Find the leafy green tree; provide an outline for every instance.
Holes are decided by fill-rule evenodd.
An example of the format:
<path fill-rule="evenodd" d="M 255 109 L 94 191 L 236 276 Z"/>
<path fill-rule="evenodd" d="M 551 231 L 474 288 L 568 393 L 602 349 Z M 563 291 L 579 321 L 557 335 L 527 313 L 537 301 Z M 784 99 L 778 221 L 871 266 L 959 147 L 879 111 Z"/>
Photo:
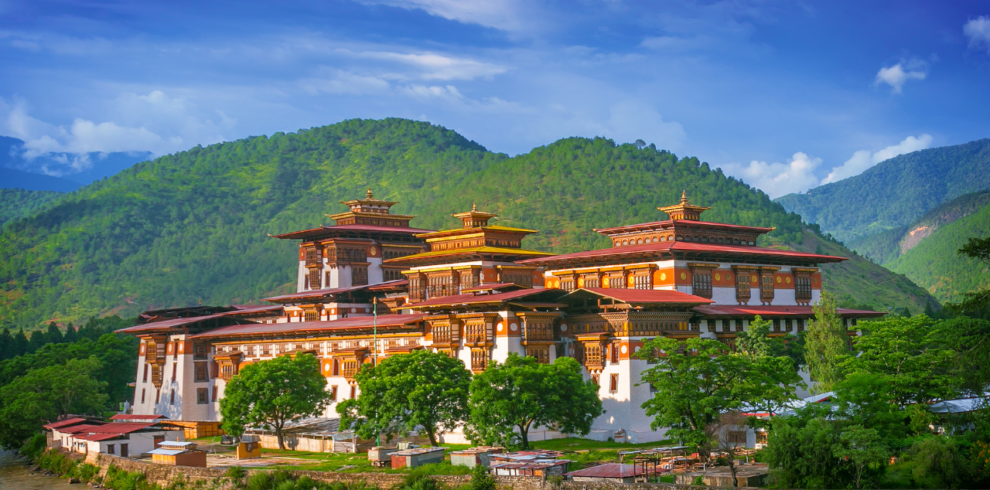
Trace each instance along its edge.
<path fill-rule="evenodd" d="M 510 354 L 504 364 L 493 361 L 484 372 L 477 374 L 471 383 L 469 403 L 470 415 L 466 431 L 473 442 L 486 444 L 517 445 L 524 449 L 529 448 L 528 435 L 530 428 L 541 426 L 551 427 L 564 433 L 587 434 L 594 419 L 604 412 L 598 394 L 598 387 L 591 381 L 584 381 L 579 362 L 570 357 L 557 358 L 553 364 L 542 364 L 533 358 Z"/>
<path fill-rule="evenodd" d="M 372 439 L 384 433 L 389 441 L 397 434 L 405 435 L 420 426 L 426 431 L 432 445 L 438 445 L 438 436 L 455 428 L 468 414 L 468 396 L 471 383 L 471 374 L 461 361 L 441 353 L 418 350 L 407 354 L 391 356 L 381 361 L 377 368 L 368 363 L 354 376 L 361 392 L 357 398 L 343 401 L 337 405 L 337 411 L 342 417 L 341 424 L 346 427 L 353 426 L 362 437 Z"/>
<path fill-rule="evenodd" d="M 472 477 L 469 486 L 470 490 L 496 490 L 497 486 L 496 481 L 489 471 L 485 466 L 478 464 L 472 470 Z"/>
<path fill-rule="evenodd" d="M 653 352 L 660 354 L 654 358 L 656 365 L 642 373 L 642 382 L 651 384 L 656 390 L 654 396 L 642 405 L 646 415 L 652 417 L 651 427 L 655 430 L 664 427 L 669 427 L 667 434 L 673 438 L 698 447 L 700 456 L 707 461 L 717 435 L 711 432 L 724 413 L 738 410 L 753 397 L 752 386 L 746 376 L 753 374 L 753 361 L 746 355 L 726 353 L 724 344 L 716 340 L 693 338 L 682 341 L 661 337 L 647 341 L 642 351 L 651 357 Z"/>
<path fill-rule="evenodd" d="M 29 342 L 26 336 L 22 326 L 19 330 L 17 334 L 13 337 L 12 350 L 14 357 L 26 354 L 28 353 Z"/>
<path fill-rule="evenodd" d="M 841 443 L 841 422 L 832 419 L 829 407 L 809 405 L 792 416 L 775 418 L 768 436 L 768 443 L 763 453 L 775 479 L 775 486 L 781 488 L 796 488 L 825 489 L 844 488 L 851 479 L 849 469 L 841 464 L 841 460 L 834 455 L 833 447 Z"/>
<path fill-rule="evenodd" d="M 13 337 L 10 333 L 9 328 L 4 327 L 0 335 L 0 361 L 13 357 L 12 351 L 13 345 Z"/>
<path fill-rule="evenodd" d="M 750 321 L 746 330 L 737 334 L 736 341 L 736 346 L 740 353 L 747 355 L 754 358 L 769 356 L 773 354 L 776 346 L 774 340 L 769 335 L 772 321 L 763 319 L 758 315 L 751 321 Z"/>
<path fill-rule="evenodd" d="M 31 353 L 35 352 L 43 347 L 48 343 L 47 336 L 45 332 L 41 330 L 36 330 L 31 333 L 29 340 L 27 353 Z"/>
<path fill-rule="evenodd" d="M 986 320 L 990 320 L 990 288 L 984 288 L 979 290 L 964 293 L 963 298 L 960 302 L 947 304 L 945 308 L 958 315 L 963 315 Z M 990 237 L 982 238 L 970 237 L 965 245 L 960 249 L 959 253 L 982 262 L 986 265 L 990 265 Z"/>
<path fill-rule="evenodd" d="M 837 312 L 834 298 L 828 293 L 823 291 L 820 299 L 813 307 L 815 318 L 810 324 L 806 332 L 804 351 L 805 362 L 810 376 L 814 382 L 813 390 L 817 393 L 823 393 L 832 391 L 834 387 L 844 376 L 842 365 L 848 354 L 847 342 L 848 338 L 847 330 L 843 321 Z"/>
<path fill-rule="evenodd" d="M 865 428 L 861 426 L 849 426 L 842 432 L 839 443 L 833 445 L 833 452 L 834 456 L 852 466 L 855 488 L 860 490 L 870 480 L 874 483 L 879 483 L 877 480 L 887 466 L 887 460 L 889 456 L 889 450 L 882 442 L 877 430 Z"/>
<path fill-rule="evenodd" d="M 942 400 L 957 394 L 959 381 L 952 369 L 957 353 L 943 345 L 944 339 L 956 333 L 944 330 L 941 325 L 922 315 L 909 318 L 891 317 L 876 321 L 861 322 L 860 327 L 865 334 L 854 339 L 855 347 L 859 352 L 857 356 L 850 357 L 846 363 L 846 371 L 860 372 L 876 377 L 887 383 L 894 402 L 901 406 L 913 403 L 925 403 Z"/>
<path fill-rule="evenodd" d="M 63 342 L 68 343 L 73 343 L 79 340 L 76 330 L 72 323 L 69 323 L 66 328 L 66 331 L 63 337 Z"/>
<path fill-rule="evenodd" d="M 43 424 L 54 421 L 68 414 L 99 414 L 106 408 L 108 397 L 102 391 L 106 386 L 92 375 L 101 367 L 96 357 L 88 359 L 73 359 L 62 365 L 55 365 L 32 370 L 0 389 L 0 444 L 9 449 L 19 447 L 27 437 L 40 430 Z"/>
<path fill-rule="evenodd" d="M 746 330 L 737 334 L 737 348 L 740 354 L 749 358 L 751 371 L 747 379 L 751 392 L 747 405 L 760 411 L 774 415 L 790 402 L 796 400 L 796 387 L 806 387 L 797 370 L 797 366 L 793 358 L 786 355 L 787 349 L 782 339 L 770 337 L 771 322 L 758 316 L 749 324 Z"/>
<path fill-rule="evenodd" d="M 952 438 L 944 436 L 924 438 L 913 446 L 911 452 L 911 458 L 915 465 L 913 472 L 914 480 L 930 488 L 950 489 L 957 488 L 970 478 L 968 465 L 963 451 Z"/>
<path fill-rule="evenodd" d="M 246 366 L 227 383 L 220 405 L 224 431 L 236 435 L 243 434 L 245 426 L 260 426 L 275 432 L 281 449 L 285 450 L 283 430 L 286 423 L 310 416 L 317 416 L 324 410 L 329 401 L 329 395 L 325 390 L 327 381 L 321 374 L 319 361 L 309 353 L 293 358 L 284 356 Z"/>

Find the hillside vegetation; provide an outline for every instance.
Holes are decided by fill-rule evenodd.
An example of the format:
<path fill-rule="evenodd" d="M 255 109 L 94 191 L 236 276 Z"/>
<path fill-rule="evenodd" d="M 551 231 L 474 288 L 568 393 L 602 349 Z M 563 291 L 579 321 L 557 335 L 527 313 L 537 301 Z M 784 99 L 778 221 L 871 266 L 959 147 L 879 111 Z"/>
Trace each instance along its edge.
<path fill-rule="evenodd" d="M 0 320 L 30 328 L 51 320 L 66 322 L 112 312 L 128 316 L 152 307 L 253 302 L 266 295 L 292 290 L 297 244 L 265 236 L 331 223 L 323 214 L 344 210 L 338 201 L 362 196 L 370 185 L 377 197 L 400 201 L 393 211 L 419 215 L 412 225 L 423 228 L 451 228 L 457 223 L 449 213 L 467 210 L 474 200 L 480 209 L 501 213 L 501 224 L 534 228 L 543 232 L 526 240 L 526 247 L 564 253 L 607 244 L 592 228 L 665 219 L 655 206 L 675 203 L 684 189 L 695 203 L 713 207 L 705 219 L 777 228 L 767 243 L 802 247 L 821 238 L 804 232 L 800 218 L 761 193 L 693 158 L 678 158 L 667 151 L 617 144 L 607 139 L 569 138 L 513 158 L 491 152 L 452 131 L 421 122 L 389 118 L 381 121 L 353 120 L 290 134 L 280 133 L 193 149 L 140 164 L 64 197 L 40 213 L 8 224 L 0 236 Z M 855 298 L 883 298 L 884 305 L 920 311 L 928 295 L 917 287 L 907 293 L 886 286 L 895 276 L 868 261 L 848 271 L 837 269 L 832 277 L 837 284 L 852 274 L 879 278 L 859 284 L 847 296 Z M 851 252 L 837 245 L 836 254 L 849 256 Z"/>
<path fill-rule="evenodd" d="M 7 222 L 30 215 L 35 212 L 64 195 L 63 193 L 51 191 L 36 191 L 21 189 L 0 189 L 0 226 Z"/>
<path fill-rule="evenodd" d="M 819 224 L 823 230 L 848 243 L 860 238 L 909 225 L 929 210 L 947 201 L 962 195 L 990 188 L 990 138 L 959 145 L 923 150 L 899 156 L 883 162 L 857 176 L 815 188 L 804 194 L 788 194 L 777 199 L 787 210 L 800 214 L 807 222 Z"/>
<path fill-rule="evenodd" d="M 976 259 L 957 253 L 970 237 L 985 238 L 990 236 L 990 204 L 984 198 L 984 204 L 968 215 L 937 228 L 933 233 L 909 250 L 885 265 L 892 271 L 903 274 L 919 285 L 925 288 L 940 301 L 959 302 L 965 293 L 990 288 L 990 268 Z"/>

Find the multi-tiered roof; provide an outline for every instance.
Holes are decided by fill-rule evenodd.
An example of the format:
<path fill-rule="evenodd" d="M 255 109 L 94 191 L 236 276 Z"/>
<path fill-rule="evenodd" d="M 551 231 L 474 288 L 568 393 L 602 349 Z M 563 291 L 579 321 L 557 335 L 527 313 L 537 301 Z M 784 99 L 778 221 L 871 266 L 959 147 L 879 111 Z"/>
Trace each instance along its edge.
<path fill-rule="evenodd" d="M 335 225 L 323 225 L 317 228 L 276 235 L 273 237 L 281 239 L 296 239 L 306 241 L 322 240 L 332 238 L 369 238 L 388 241 L 413 241 L 414 235 L 429 232 L 428 230 L 409 227 L 409 222 L 416 216 L 392 214 L 390 210 L 397 202 L 375 199 L 370 188 L 366 191 L 366 198 L 340 202 L 350 208 L 346 212 L 325 215 L 335 221 Z"/>

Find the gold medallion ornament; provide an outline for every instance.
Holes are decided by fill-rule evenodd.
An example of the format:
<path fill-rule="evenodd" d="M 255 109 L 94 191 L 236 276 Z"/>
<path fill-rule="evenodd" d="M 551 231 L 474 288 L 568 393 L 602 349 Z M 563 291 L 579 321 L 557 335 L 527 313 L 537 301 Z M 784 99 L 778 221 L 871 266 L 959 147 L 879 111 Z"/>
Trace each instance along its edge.
<path fill-rule="evenodd" d="M 715 278 L 716 281 L 720 281 L 721 279 L 721 275 L 718 273 L 716 273 L 714 278 Z"/>
<path fill-rule="evenodd" d="M 634 286 L 635 284 L 635 278 L 632 276 L 630 276 L 627 281 L 629 286 Z"/>
<path fill-rule="evenodd" d="M 605 287 L 608 287 L 609 285 L 609 279 L 608 277 L 604 277 L 602 282 Z"/>
<path fill-rule="evenodd" d="M 755 283 L 758 282 L 758 279 L 756 275 L 751 275 L 751 279 L 750 277 L 751 282 Z"/>
<path fill-rule="evenodd" d="M 682 280 L 686 280 L 687 276 L 686 277 L 686 273 L 682 272 L 680 275 L 680 279 Z"/>
<path fill-rule="evenodd" d="M 578 281 L 578 285 L 579 287 L 583 287 L 584 285 L 584 280 L 583 278 L 579 278 Z"/>
<path fill-rule="evenodd" d="M 373 246 L 369 248 L 369 255 L 373 257 L 377 256 L 377 247 Z"/>
<path fill-rule="evenodd" d="M 776 276 L 776 281 L 779 285 L 782 281 L 782 278 L 779 276 L 777 278 Z"/>
<path fill-rule="evenodd" d="M 667 277 L 665 273 L 661 273 L 660 276 L 661 280 L 666 280 Z"/>
<path fill-rule="evenodd" d="M 786 283 L 789 284 L 791 283 L 791 278 L 789 277 L 786 278 Z"/>

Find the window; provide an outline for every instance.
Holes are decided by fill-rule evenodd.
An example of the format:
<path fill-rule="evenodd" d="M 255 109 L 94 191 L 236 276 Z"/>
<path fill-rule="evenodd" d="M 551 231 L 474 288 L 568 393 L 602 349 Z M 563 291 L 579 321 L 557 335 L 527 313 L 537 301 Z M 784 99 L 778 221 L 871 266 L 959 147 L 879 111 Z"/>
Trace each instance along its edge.
<path fill-rule="evenodd" d="M 563 276 L 560 280 L 560 289 L 567 291 L 572 291 L 575 289 L 574 285 L 574 281 L 572 277 L 563 278 Z"/>
<path fill-rule="evenodd" d="M 352 266 L 351 273 L 352 271 L 352 286 L 368 285 L 368 272 L 367 267 Z"/>
<path fill-rule="evenodd" d="M 319 311 L 315 310 L 306 310 L 304 313 L 304 321 L 308 322 L 319 321 L 320 318 Z"/>
<path fill-rule="evenodd" d="M 321 288 L 320 280 L 321 278 L 321 273 L 319 269 L 312 269 L 309 273 L 308 288 L 310 289 L 317 290 Z"/>
<path fill-rule="evenodd" d="M 115 454 L 115 445 L 113 444 L 108 444 L 107 447 L 106 453 L 111 455 Z"/>
<path fill-rule="evenodd" d="M 761 302 L 770 303 L 774 298 L 774 277 L 772 273 L 761 274 L 760 289 L 760 296 Z"/>
<path fill-rule="evenodd" d="M 175 382 L 177 378 L 177 373 L 178 365 L 175 361 L 172 364 L 172 381 Z"/>
<path fill-rule="evenodd" d="M 350 397 L 351 399 L 355 399 L 356 397 L 356 387 L 355 385 L 351 385 L 350 388 Z"/>
<path fill-rule="evenodd" d="M 310 276 L 308 275 L 307 274 L 304 278 L 304 289 L 310 289 Z"/>
<path fill-rule="evenodd" d="M 329 271 L 328 270 L 325 274 L 325 278 L 324 283 L 326 286 L 326 287 L 330 287 L 331 281 L 331 272 Z"/>
<path fill-rule="evenodd" d="M 141 396 L 141 403 L 144 404 L 145 402 L 146 389 L 142 389 Z"/>
<path fill-rule="evenodd" d="M 751 296 L 750 276 L 750 272 L 743 270 L 739 271 L 736 271 L 736 298 L 739 303 L 744 304 L 748 302 Z"/>
<path fill-rule="evenodd" d="M 207 404 L 209 397 L 207 388 L 198 388 L 197 391 L 197 404 Z"/>
<path fill-rule="evenodd" d="M 340 376 L 340 362 L 337 358 L 333 360 L 332 369 L 332 375 L 335 376 Z"/>
<path fill-rule="evenodd" d="M 205 343 L 195 343 L 194 346 L 194 359 L 203 360 L 207 359 L 208 355 L 208 345 Z"/>
<path fill-rule="evenodd" d="M 175 401 L 175 390 L 173 389 L 171 390 L 170 403 L 172 405 L 174 405 Z"/>
<path fill-rule="evenodd" d="M 711 271 L 707 269 L 702 270 L 694 270 L 692 275 L 693 277 L 693 294 L 708 299 L 712 298 L 712 280 Z"/>
<path fill-rule="evenodd" d="M 206 362 L 195 363 L 195 382 L 203 382 L 208 381 L 208 370 Z"/>
<path fill-rule="evenodd" d="M 216 402 L 217 400 L 217 388 L 215 387 L 213 387 L 211 394 L 211 401 Z"/>
<path fill-rule="evenodd" d="M 619 384 L 619 373 L 614 373 L 610 375 L 610 379 L 609 392 L 615 394 L 613 393 L 617 393 Z"/>
<path fill-rule="evenodd" d="M 600 387 L 600 374 L 591 374 L 591 379 L 592 381 L 595 385 Z"/>
<path fill-rule="evenodd" d="M 536 359 L 540 363 L 545 364 L 549 364 L 549 349 L 545 348 L 527 348 L 527 355 Z"/>
<path fill-rule="evenodd" d="M 173 351 L 173 360 L 176 360 L 178 355 L 179 347 L 179 341 L 175 341 L 177 342 L 174 342 Z"/>
<path fill-rule="evenodd" d="M 155 403 L 158 404 L 160 403 L 160 389 L 156 389 L 156 396 Z"/>
<path fill-rule="evenodd" d="M 614 364 L 619 362 L 619 345 L 614 343 L 609 346 L 610 348 L 610 362 Z"/>
<path fill-rule="evenodd" d="M 600 288 L 600 278 L 596 275 L 590 275 L 584 277 L 584 286 L 582 287 L 589 288 Z"/>
<path fill-rule="evenodd" d="M 644 289 L 642 290 L 652 289 L 652 286 L 650 282 L 651 275 L 647 274 L 639 274 L 634 277 L 634 288 L 637 289 Z"/>
<path fill-rule="evenodd" d="M 143 382 L 147 382 L 148 378 L 148 372 L 149 368 L 148 364 L 146 364 L 144 365 L 143 376 Z"/>
<path fill-rule="evenodd" d="M 331 390 L 330 397 L 332 402 L 336 402 L 337 401 L 338 393 L 338 387 L 337 385 L 333 385 L 331 386 Z"/>
<path fill-rule="evenodd" d="M 807 276 L 799 276 L 795 278 L 795 299 L 799 302 L 809 302 L 812 298 L 811 278 Z"/>

